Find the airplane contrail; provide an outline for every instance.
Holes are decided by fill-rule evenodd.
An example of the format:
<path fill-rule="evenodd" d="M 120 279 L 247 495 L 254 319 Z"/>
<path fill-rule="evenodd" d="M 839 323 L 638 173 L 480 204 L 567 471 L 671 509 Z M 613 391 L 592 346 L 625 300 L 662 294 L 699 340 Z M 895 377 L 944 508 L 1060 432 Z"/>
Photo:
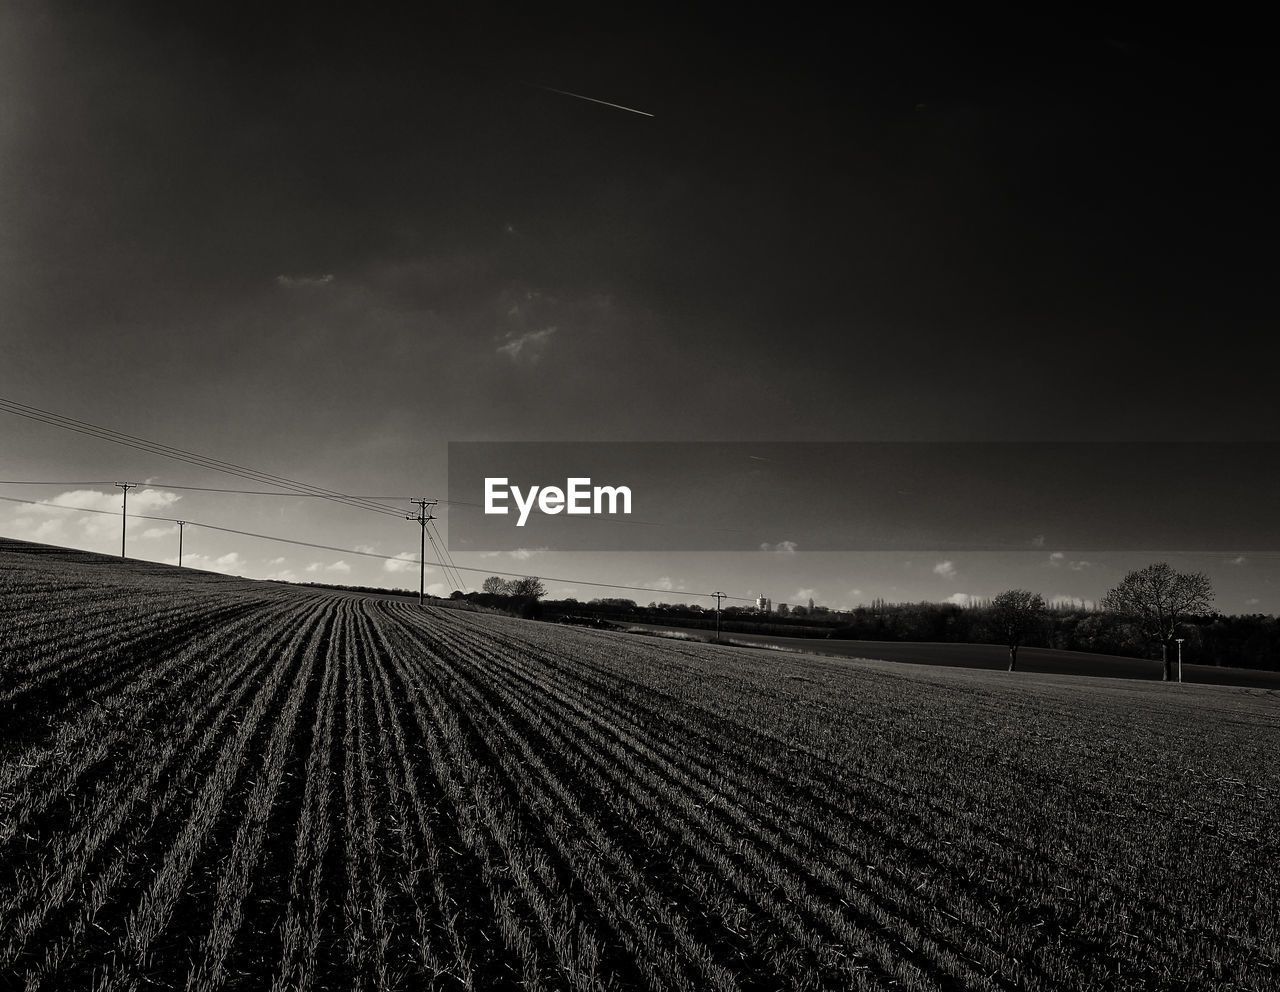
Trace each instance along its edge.
<path fill-rule="evenodd" d="M 633 113 L 639 115 L 654 118 L 654 114 L 626 106 L 555 88 L 538 84 L 526 83 L 528 85 L 551 92 L 580 99 Z"/>

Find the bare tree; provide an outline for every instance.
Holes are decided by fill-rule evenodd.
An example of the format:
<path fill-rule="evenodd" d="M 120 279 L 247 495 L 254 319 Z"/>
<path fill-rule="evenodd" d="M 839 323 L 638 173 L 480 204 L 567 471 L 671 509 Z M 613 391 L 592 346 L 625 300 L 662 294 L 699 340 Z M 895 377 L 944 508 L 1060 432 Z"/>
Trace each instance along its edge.
<path fill-rule="evenodd" d="M 1046 605 L 1042 595 L 1021 589 L 1004 591 L 996 596 L 990 605 L 989 622 L 1009 647 L 1010 658 L 1008 670 L 1015 672 L 1018 648 L 1033 634 L 1039 631 L 1043 624 Z"/>
<path fill-rule="evenodd" d="M 1184 617 L 1207 612 L 1213 598 L 1212 586 L 1207 576 L 1199 572 L 1180 573 L 1164 562 L 1158 562 L 1128 573 L 1118 585 L 1106 593 L 1100 604 L 1104 610 L 1118 614 L 1136 624 L 1145 637 L 1160 642 L 1163 680 L 1169 681 L 1172 675 L 1169 649 L 1178 625 Z"/>
<path fill-rule="evenodd" d="M 511 583 L 509 581 L 498 576 L 490 576 L 485 579 L 482 585 L 482 591 L 487 594 L 494 595 L 504 595 L 509 594 L 509 587 Z"/>
<path fill-rule="evenodd" d="M 507 592 L 511 595 L 527 597 L 537 600 L 546 595 L 546 589 L 540 578 L 529 576 L 514 580 L 509 584 Z"/>

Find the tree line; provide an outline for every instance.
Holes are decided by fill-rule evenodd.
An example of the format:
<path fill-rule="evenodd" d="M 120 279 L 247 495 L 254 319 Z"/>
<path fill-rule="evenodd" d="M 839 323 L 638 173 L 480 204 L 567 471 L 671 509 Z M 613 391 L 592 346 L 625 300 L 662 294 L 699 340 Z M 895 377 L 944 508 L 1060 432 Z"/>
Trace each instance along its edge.
<path fill-rule="evenodd" d="M 748 608 L 726 608 L 721 619 L 726 632 L 864 640 L 1005 644 L 1010 650 L 1010 667 L 1016 669 L 1018 649 L 1024 646 L 1075 650 L 1161 660 L 1163 677 L 1170 678 L 1177 655 L 1177 638 L 1182 638 L 1184 660 L 1201 664 L 1280 670 L 1280 619 L 1261 615 L 1229 616 L 1212 611 L 1213 586 L 1202 572 L 1178 572 L 1162 561 L 1129 573 L 1092 608 L 1048 604 L 1040 594 L 1020 589 L 1007 590 L 978 605 L 927 602 L 890 603 L 880 600 L 845 611 L 815 609 L 787 616 L 765 615 Z M 604 598 L 585 603 L 569 600 L 543 603 L 544 614 L 711 628 L 711 611 L 698 606 L 648 604 L 647 608 L 630 599 Z"/>

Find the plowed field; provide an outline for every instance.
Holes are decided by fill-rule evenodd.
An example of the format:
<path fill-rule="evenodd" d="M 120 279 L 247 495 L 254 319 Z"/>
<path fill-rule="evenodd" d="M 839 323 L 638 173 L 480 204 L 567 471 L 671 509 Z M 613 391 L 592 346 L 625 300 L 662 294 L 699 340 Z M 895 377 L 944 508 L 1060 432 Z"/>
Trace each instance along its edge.
<path fill-rule="evenodd" d="M 927 670 L 667 641 L 278 586 L 5 542 L 0 554 L 0 976 L 8 988 L 184 989 L 1275 989 L 1280 911 L 1280 695 L 1272 691 L 943 669 Z"/>

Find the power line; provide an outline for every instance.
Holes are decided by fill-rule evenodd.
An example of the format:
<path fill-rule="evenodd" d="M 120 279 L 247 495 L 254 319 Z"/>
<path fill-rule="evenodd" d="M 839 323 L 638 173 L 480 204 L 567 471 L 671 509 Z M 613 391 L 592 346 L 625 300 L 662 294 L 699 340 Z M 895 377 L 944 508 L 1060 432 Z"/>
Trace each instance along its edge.
<path fill-rule="evenodd" d="M 296 491 L 298 495 L 309 495 L 328 499 L 359 509 L 399 516 L 402 511 L 372 500 L 355 497 L 336 491 L 286 478 L 188 450 L 145 439 L 0 397 L 0 411 L 59 428 L 239 477 Z"/>
<path fill-rule="evenodd" d="M 457 584 L 454 588 L 460 588 L 465 592 L 469 591 L 465 582 L 462 578 L 443 538 L 440 534 L 438 529 L 433 521 L 431 528 L 439 544 L 439 549 L 436 553 L 445 559 L 453 569 L 457 580 Z M 433 550 L 436 546 L 436 540 L 433 540 Z"/>
<path fill-rule="evenodd" d="M 185 525 L 253 538 L 387 561 L 404 562 L 404 558 L 269 535 L 188 520 Z M 511 578 L 539 578 L 548 581 L 599 588 L 646 592 L 672 592 L 672 590 L 545 575 L 537 576 L 527 573 L 515 573 L 486 568 L 454 565 L 455 570 L 495 575 Z M 114 515 L 114 511 L 30 501 L 12 497 L 0 496 L 0 501 L 72 511 Z M 177 523 L 173 518 L 133 514 L 129 518 L 170 523 Z M 711 598 L 713 594 L 678 589 L 684 595 Z M 755 602 L 751 597 L 728 596 L 724 598 L 745 602 Z M 445 562 L 425 560 L 425 564 L 445 568 Z"/>

